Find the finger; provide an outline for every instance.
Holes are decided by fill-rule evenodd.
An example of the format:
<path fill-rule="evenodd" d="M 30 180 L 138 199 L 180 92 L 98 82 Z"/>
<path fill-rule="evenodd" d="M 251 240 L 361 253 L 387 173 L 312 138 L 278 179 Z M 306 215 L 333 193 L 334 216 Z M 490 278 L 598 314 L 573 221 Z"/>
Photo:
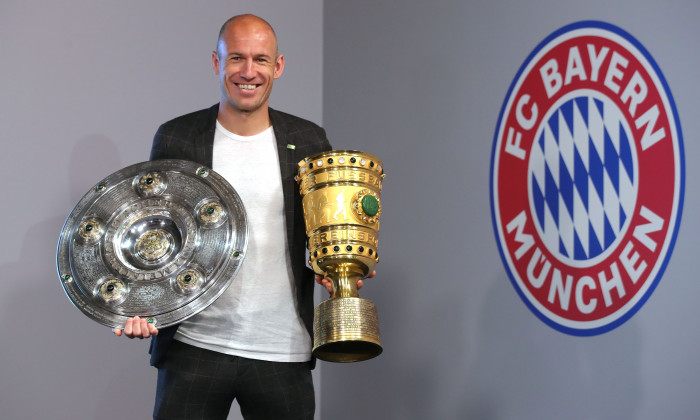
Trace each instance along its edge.
<path fill-rule="evenodd" d="M 153 323 L 149 323 L 148 326 L 150 334 L 150 335 L 155 336 L 159 335 L 158 334 L 158 330 L 156 327 Z"/>
<path fill-rule="evenodd" d="M 326 288 L 329 293 L 333 293 L 333 285 L 329 278 L 323 278 L 322 281 L 323 286 Z"/>
<path fill-rule="evenodd" d="M 368 277 L 369 278 L 373 278 L 376 274 L 376 270 L 372 272 Z"/>
<path fill-rule="evenodd" d="M 356 284 L 357 284 L 357 289 L 361 289 L 363 286 L 363 282 L 362 280 L 358 280 Z"/>
<path fill-rule="evenodd" d="M 140 326 L 141 332 L 139 338 L 149 338 L 150 336 L 150 332 L 149 325 L 150 325 L 147 320 L 142 318 L 140 322 Z"/>
<path fill-rule="evenodd" d="M 116 328 L 112 328 L 112 331 L 115 335 L 120 336 L 122 335 L 122 329 Z"/>
<path fill-rule="evenodd" d="M 124 331 L 124 335 L 125 335 L 130 338 L 133 338 L 133 330 L 134 318 L 128 318 L 125 325 Z"/>
<path fill-rule="evenodd" d="M 133 318 L 132 329 L 132 335 L 128 336 L 131 338 L 137 337 L 141 336 L 141 319 L 137 316 Z"/>
<path fill-rule="evenodd" d="M 323 277 L 317 274 L 315 276 L 315 280 L 318 284 L 322 285 L 323 283 Z"/>

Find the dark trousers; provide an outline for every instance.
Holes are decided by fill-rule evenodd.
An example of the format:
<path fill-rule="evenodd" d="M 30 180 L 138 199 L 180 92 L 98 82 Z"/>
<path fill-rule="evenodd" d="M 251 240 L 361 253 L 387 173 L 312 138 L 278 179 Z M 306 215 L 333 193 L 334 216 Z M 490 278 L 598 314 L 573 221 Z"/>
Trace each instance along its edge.
<path fill-rule="evenodd" d="M 314 416 L 315 398 L 309 362 L 293 363 L 269 362 L 228 355 L 203 349 L 174 340 L 169 349 L 163 364 L 158 370 L 158 381 L 154 413 L 154 419 L 162 420 L 167 419 L 227 419 L 232 402 L 236 399 L 246 420 L 284 420 L 289 419 L 312 420 Z"/>

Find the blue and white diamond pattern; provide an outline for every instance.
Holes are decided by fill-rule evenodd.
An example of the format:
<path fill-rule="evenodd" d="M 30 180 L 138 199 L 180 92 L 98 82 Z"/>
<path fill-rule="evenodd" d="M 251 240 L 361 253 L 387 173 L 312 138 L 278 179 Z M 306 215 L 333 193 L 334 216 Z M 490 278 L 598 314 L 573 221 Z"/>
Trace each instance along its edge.
<path fill-rule="evenodd" d="M 529 168 L 531 205 L 539 226 L 539 231 L 545 246 L 554 254 L 574 261 L 586 261 L 603 254 L 623 232 L 627 221 L 634 209 L 636 198 L 634 149 L 628 124 L 616 104 L 600 93 L 589 91 L 586 95 L 579 91 L 563 99 L 543 120 L 531 150 Z"/>

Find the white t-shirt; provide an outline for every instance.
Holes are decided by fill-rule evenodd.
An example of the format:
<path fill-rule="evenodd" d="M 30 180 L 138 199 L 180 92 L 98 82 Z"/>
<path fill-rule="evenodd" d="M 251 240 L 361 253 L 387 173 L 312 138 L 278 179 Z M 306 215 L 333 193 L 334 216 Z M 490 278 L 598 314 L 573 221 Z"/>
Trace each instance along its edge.
<path fill-rule="evenodd" d="M 174 339 L 196 346 L 223 353 L 261 360 L 287 362 L 301 362 L 311 360 L 311 339 L 296 308 L 296 293 L 287 244 L 281 176 L 273 127 L 253 136 L 239 136 L 228 131 L 217 122 L 213 153 L 213 169 L 227 180 L 241 197 L 247 213 L 249 233 L 246 255 L 238 273 L 227 290 L 211 305 L 198 314 L 183 322 L 178 329 Z"/>

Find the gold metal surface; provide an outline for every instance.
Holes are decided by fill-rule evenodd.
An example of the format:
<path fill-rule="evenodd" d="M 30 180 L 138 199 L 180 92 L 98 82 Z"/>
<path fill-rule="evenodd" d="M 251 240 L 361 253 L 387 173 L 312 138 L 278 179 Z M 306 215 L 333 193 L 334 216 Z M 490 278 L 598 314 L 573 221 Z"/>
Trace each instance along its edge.
<path fill-rule="evenodd" d="M 123 300 L 124 296 L 127 292 L 126 287 L 123 282 L 118 279 L 111 278 L 105 281 L 99 286 L 98 293 L 101 298 L 105 301 L 116 301 Z"/>
<path fill-rule="evenodd" d="M 149 172 L 138 179 L 137 189 L 140 194 L 144 196 L 152 196 L 160 194 L 164 191 L 167 186 L 165 180 L 165 176 L 158 172 Z"/>
<path fill-rule="evenodd" d="M 319 359 L 334 362 L 352 362 L 370 359 L 382 353 L 376 307 L 370 300 L 358 297 L 356 282 L 372 273 L 379 259 L 377 255 L 379 222 L 382 210 L 380 196 L 384 175 L 382 162 L 374 155 L 351 150 L 340 150 L 321 153 L 308 157 L 300 162 L 297 180 L 300 184 L 310 259 L 309 263 L 316 273 L 329 278 L 333 285 L 333 291 L 329 299 L 318 305 L 315 310 L 313 355 Z"/>
<path fill-rule="evenodd" d="M 170 248 L 170 244 L 172 241 L 171 235 L 164 231 L 160 230 L 153 230 L 145 233 L 138 238 L 136 244 L 136 249 L 139 256 L 148 261 L 156 261 L 164 256 Z"/>
<path fill-rule="evenodd" d="M 204 277 L 199 271 L 192 269 L 186 269 L 181 272 L 176 278 L 176 284 L 179 290 L 184 293 L 191 293 L 201 288 L 204 282 Z"/>
<path fill-rule="evenodd" d="M 199 211 L 199 216 L 201 221 L 206 224 L 216 224 L 223 220 L 225 216 L 224 211 L 221 205 L 217 202 L 213 201 L 201 207 Z"/>
<path fill-rule="evenodd" d="M 98 219 L 94 218 L 88 218 L 81 223 L 78 230 L 78 235 L 84 242 L 93 243 L 99 240 L 103 233 L 103 225 Z"/>

